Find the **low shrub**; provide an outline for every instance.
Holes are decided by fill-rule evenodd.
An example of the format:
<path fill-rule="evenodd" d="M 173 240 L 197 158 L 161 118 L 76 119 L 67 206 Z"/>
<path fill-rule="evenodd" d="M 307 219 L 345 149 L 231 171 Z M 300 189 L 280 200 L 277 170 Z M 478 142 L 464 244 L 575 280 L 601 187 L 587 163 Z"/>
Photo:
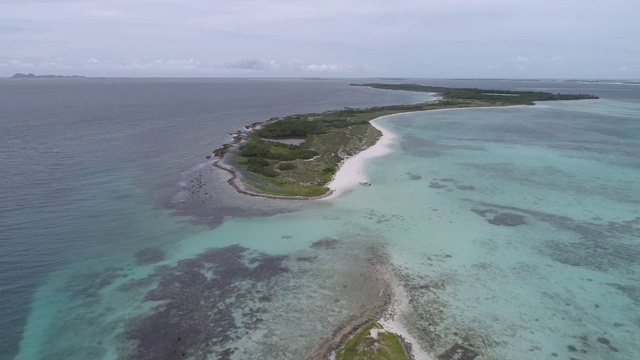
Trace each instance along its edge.
<path fill-rule="evenodd" d="M 277 167 L 278 170 L 282 170 L 284 171 L 288 170 L 292 170 L 296 168 L 296 166 L 294 163 L 288 162 L 282 162 L 284 163 L 280 163 Z"/>

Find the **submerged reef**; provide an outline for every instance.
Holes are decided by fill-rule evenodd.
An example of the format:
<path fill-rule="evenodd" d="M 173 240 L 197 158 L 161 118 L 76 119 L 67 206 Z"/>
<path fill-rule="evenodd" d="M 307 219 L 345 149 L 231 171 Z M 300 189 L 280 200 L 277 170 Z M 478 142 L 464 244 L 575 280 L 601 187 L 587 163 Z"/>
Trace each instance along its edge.
<path fill-rule="evenodd" d="M 437 360 L 458 360 L 491 359 L 496 344 L 483 327 L 471 325 L 465 321 L 450 316 L 451 310 L 450 306 L 442 297 L 448 288 L 459 283 L 458 275 L 454 273 L 444 273 L 432 276 L 412 274 L 411 272 L 398 267 L 395 271 L 395 275 L 407 292 L 411 317 L 405 318 L 407 328 L 423 347 L 438 355 Z M 451 258 L 449 254 L 432 255 L 427 261 L 441 261 Z"/>
<path fill-rule="evenodd" d="M 142 249 L 135 253 L 135 260 L 137 265 L 147 265 L 154 264 L 161 261 L 165 259 L 165 253 L 162 249 L 155 247 L 150 247 Z"/>
<path fill-rule="evenodd" d="M 443 353 L 438 356 L 438 360 L 473 360 L 478 357 L 478 353 L 477 353 L 471 349 L 459 344 L 455 344 L 450 348 Z"/>
<path fill-rule="evenodd" d="M 507 226 L 512 227 L 521 225 L 526 224 L 525 217 L 521 215 L 507 212 L 495 215 L 492 219 L 487 220 L 490 224 L 502 226 Z"/>
<path fill-rule="evenodd" d="M 238 349 L 230 346 L 232 342 L 246 335 L 246 331 L 254 329 L 263 321 L 261 316 L 266 310 L 260 305 L 260 301 L 269 301 L 270 297 L 269 282 L 290 270 L 282 264 L 286 256 L 272 256 L 252 251 L 238 245 L 209 250 L 193 258 L 182 260 L 172 267 L 162 266 L 151 275 L 158 285 L 148 293 L 144 300 L 152 304 L 157 304 L 153 312 L 136 320 L 124 336 L 134 345 L 128 359 L 142 360 L 146 359 L 207 358 L 228 359 Z M 246 303 L 247 297 L 259 300 L 251 306 Z"/>
<path fill-rule="evenodd" d="M 311 244 L 311 248 L 318 249 L 333 249 L 338 245 L 339 241 L 339 240 L 331 238 L 326 237 L 316 241 L 315 242 Z"/>
<path fill-rule="evenodd" d="M 640 249 L 628 240 L 640 238 L 640 216 L 627 220 L 603 223 L 594 221 L 584 221 L 540 211 L 468 200 L 478 205 L 486 207 L 493 213 L 499 210 L 509 213 L 519 213 L 535 219 L 541 223 L 545 223 L 559 230 L 574 233 L 575 240 L 571 242 L 554 240 L 550 240 L 545 243 L 543 251 L 554 260 L 567 265 L 584 267 L 599 271 L 633 271 L 632 269 L 640 258 Z M 472 209 L 476 214 L 478 209 Z"/>
<path fill-rule="evenodd" d="M 493 218 L 487 218 L 486 221 L 493 225 L 502 226 L 513 227 L 526 224 L 525 216 L 509 212 L 500 213 L 500 212 L 494 209 L 480 209 L 472 208 L 471 211 L 475 213 L 484 218 L 486 218 L 488 214 L 494 214 Z"/>

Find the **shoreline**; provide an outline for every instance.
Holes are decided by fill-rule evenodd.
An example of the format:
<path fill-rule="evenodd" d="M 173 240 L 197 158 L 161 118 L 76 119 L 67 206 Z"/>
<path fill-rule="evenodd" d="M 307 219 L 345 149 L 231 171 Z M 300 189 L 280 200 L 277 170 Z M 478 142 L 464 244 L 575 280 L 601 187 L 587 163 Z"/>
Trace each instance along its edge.
<path fill-rule="evenodd" d="M 418 102 L 414 104 L 379 106 L 361 109 L 348 108 L 317 113 L 297 114 L 284 117 L 274 117 L 262 122 L 255 122 L 232 134 L 233 140 L 218 147 L 206 159 L 219 158 L 213 165 L 231 174 L 230 184 L 239 192 L 247 195 L 275 199 L 332 199 L 342 196 L 346 190 L 359 183 L 370 185 L 364 174 L 364 162 L 369 159 L 385 155 L 393 151 L 391 147 L 396 135 L 377 123 L 382 118 L 397 114 L 439 110 L 452 110 L 536 105 L 540 101 L 598 99 L 598 96 L 583 94 L 554 94 L 546 92 L 437 87 L 414 84 L 393 84 L 370 83 L 350 85 L 377 89 L 398 90 L 427 93 L 431 101 Z M 311 140 L 315 149 L 275 149 L 270 145 L 259 141 L 262 137 L 250 135 L 258 129 L 265 138 L 290 137 L 304 137 L 306 142 L 308 135 L 319 135 Z M 230 153 L 243 155 L 242 166 L 225 157 Z M 364 134 L 359 126 L 356 131 L 352 126 L 370 124 L 376 131 L 367 126 Z M 247 143 L 251 145 L 245 153 L 238 150 Z M 292 170 L 287 177 L 276 179 L 287 170 Z M 300 159 L 310 160 L 311 164 L 299 162 Z M 258 177 L 251 176 L 244 171 L 254 172 Z M 346 154 L 356 154 L 348 158 L 342 158 Z M 279 121 L 290 121 L 282 124 L 272 124 Z M 304 123 L 317 120 L 317 124 Z M 282 169 L 274 167 L 283 165 Z M 331 180 L 327 181 L 332 172 Z"/>
<path fill-rule="evenodd" d="M 436 109 L 407 112 L 403 112 L 381 116 L 371 120 L 369 123 L 383 134 L 374 145 L 344 160 L 339 166 L 338 170 L 332 179 L 327 185 L 330 190 L 327 194 L 311 199 L 318 200 L 332 200 L 340 197 L 348 190 L 360 184 L 361 181 L 369 181 L 366 175 L 365 169 L 367 161 L 371 159 L 384 156 L 394 152 L 393 146 L 399 135 L 378 123 L 380 120 L 406 114 L 412 114 L 425 112 L 476 109 L 511 108 L 528 106 L 526 105 L 513 105 L 511 106 L 464 107 L 456 108 Z"/>
<path fill-rule="evenodd" d="M 405 113 L 400 113 L 381 116 L 370 121 L 371 125 L 383 134 L 374 145 L 344 160 L 339 166 L 338 170 L 331 180 L 327 185 L 330 190 L 327 196 L 323 197 L 322 200 L 330 200 L 340 197 L 344 192 L 358 184 L 362 181 L 368 181 L 364 170 L 367 160 L 387 155 L 393 152 L 392 146 L 398 135 L 392 132 L 388 129 L 380 125 L 378 121 L 385 118 L 399 115 Z"/>
<path fill-rule="evenodd" d="M 342 161 L 332 179 L 326 186 L 329 190 L 324 194 L 312 197 L 300 196 L 283 196 L 261 193 L 252 189 L 242 182 L 243 176 L 237 168 L 224 160 L 229 153 L 238 148 L 245 140 L 248 132 L 259 128 L 262 123 L 258 122 L 245 126 L 245 130 L 241 130 L 232 135 L 233 141 L 222 146 L 213 151 L 219 159 L 212 162 L 212 166 L 229 173 L 231 177 L 227 181 L 238 193 L 254 197 L 259 197 L 278 200 L 332 200 L 340 197 L 348 190 L 358 185 L 362 181 L 368 180 L 364 171 L 367 160 L 387 155 L 394 151 L 392 146 L 398 135 L 377 123 L 382 119 L 407 114 L 436 111 L 446 111 L 457 110 L 525 107 L 530 105 L 508 105 L 504 106 L 485 106 L 457 107 L 437 109 L 431 109 L 403 112 L 402 111 L 377 117 L 368 122 L 383 134 L 374 145 Z M 265 122 L 276 121 L 281 118 L 272 118 Z M 208 155 L 207 159 L 212 158 Z"/>
<path fill-rule="evenodd" d="M 395 276 L 389 275 L 388 279 L 389 285 L 392 290 L 392 297 L 384 313 L 378 321 L 382 326 L 384 330 L 392 333 L 398 336 L 403 344 L 406 354 L 413 360 L 435 360 L 435 358 L 421 347 L 417 340 L 404 325 L 401 318 L 409 309 L 409 300 L 407 292 L 403 285 L 399 282 Z"/>

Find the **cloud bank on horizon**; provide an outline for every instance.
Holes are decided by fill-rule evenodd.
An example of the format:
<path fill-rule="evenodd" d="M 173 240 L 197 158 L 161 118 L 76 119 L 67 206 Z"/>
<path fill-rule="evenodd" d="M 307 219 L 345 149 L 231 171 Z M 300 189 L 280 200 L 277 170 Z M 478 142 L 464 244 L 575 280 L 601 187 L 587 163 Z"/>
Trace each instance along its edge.
<path fill-rule="evenodd" d="M 378 0 L 324 1 L 294 0 L 239 0 L 235 1 L 203 0 L 1 0 L 0 6 L 0 76 L 9 76 L 16 72 L 32 72 L 38 74 L 76 74 L 92 76 L 234 76 L 431 77 L 572 78 L 640 78 L 640 48 L 637 44 L 640 33 L 640 3 L 636 0 L 611 0 L 604 2 L 577 0 L 541 0 L 534 2 L 511 0 L 461 0 L 439 1 L 407 0 L 396 2 Z"/>

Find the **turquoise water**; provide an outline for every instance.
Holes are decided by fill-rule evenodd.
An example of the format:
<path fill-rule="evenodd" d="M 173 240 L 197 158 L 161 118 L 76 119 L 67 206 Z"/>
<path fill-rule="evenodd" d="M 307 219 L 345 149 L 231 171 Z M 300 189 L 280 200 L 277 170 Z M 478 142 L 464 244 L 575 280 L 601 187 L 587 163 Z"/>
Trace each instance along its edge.
<path fill-rule="evenodd" d="M 121 211 L 128 201 L 131 212 L 99 231 L 111 233 L 97 246 L 68 246 L 64 254 L 76 260 L 51 272 L 34 292 L 16 359 L 185 359 L 304 359 L 346 319 L 380 294 L 373 273 L 382 266 L 402 285 L 409 304 L 399 318 L 424 349 L 436 356 L 457 343 L 472 349 L 487 359 L 636 359 L 640 353 L 636 334 L 640 332 L 640 155 L 640 96 L 630 95 L 594 101 L 546 103 L 531 107 L 442 111 L 391 116 L 380 123 L 399 135 L 393 154 L 372 160 L 366 167 L 371 187 L 356 187 L 337 200 L 312 202 L 293 202 L 250 198 L 234 193 L 225 183 L 225 175 L 201 165 L 185 166 L 175 184 L 162 189 L 169 195 L 158 196 L 165 209 L 154 206 L 135 180 L 144 175 L 130 169 L 107 181 L 115 189 L 130 189 L 100 208 L 104 211 Z M 95 227 L 109 217 L 94 215 Z"/>
<path fill-rule="evenodd" d="M 374 209 L 392 221 L 378 229 L 389 239 L 394 259 L 411 294 L 412 307 L 405 320 L 428 347 L 440 353 L 453 343 L 468 344 L 490 358 L 511 359 L 569 358 L 608 359 L 635 359 L 640 353 L 637 336 L 640 331 L 639 273 L 640 245 L 640 105 L 603 101 L 548 104 L 525 108 L 445 111 L 397 116 L 382 122 L 403 137 L 396 153 L 373 162 L 370 167 L 377 194 L 383 194 Z"/>

